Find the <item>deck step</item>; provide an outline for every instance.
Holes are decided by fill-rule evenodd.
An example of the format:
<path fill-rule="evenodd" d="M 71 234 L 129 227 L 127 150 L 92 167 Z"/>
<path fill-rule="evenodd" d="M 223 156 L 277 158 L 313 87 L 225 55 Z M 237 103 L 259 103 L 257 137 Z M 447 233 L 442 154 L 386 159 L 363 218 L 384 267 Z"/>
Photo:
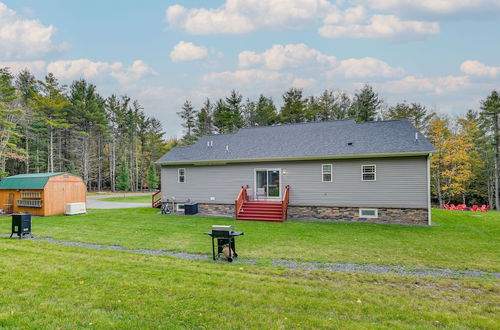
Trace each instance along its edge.
<path fill-rule="evenodd" d="M 265 201 L 245 201 L 242 205 L 239 213 L 236 218 L 237 220 L 252 221 L 283 222 L 283 211 L 281 202 Z"/>
<path fill-rule="evenodd" d="M 239 216 L 238 215 L 237 220 L 257 221 L 261 221 L 276 222 L 283 222 L 283 219 L 281 218 L 275 217 L 271 218 L 267 217 L 245 217 Z"/>

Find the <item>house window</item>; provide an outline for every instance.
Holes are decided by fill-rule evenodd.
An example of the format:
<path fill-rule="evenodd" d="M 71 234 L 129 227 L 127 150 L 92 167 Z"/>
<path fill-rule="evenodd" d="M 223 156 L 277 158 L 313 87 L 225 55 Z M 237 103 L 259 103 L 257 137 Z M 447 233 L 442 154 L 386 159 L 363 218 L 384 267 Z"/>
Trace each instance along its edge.
<path fill-rule="evenodd" d="M 378 218 L 378 209 L 359 209 L 359 218 Z"/>
<path fill-rule="evenodd" d="M 376 165 L 362 165 L 362 181 L 376 181 Z"/>
<path fill-rule="evenodd" d="M 185 181 L 185 169 L 183 168 L 179 168 L 178 171 L 178 183 L 184 183 Z"/>
<path fill-rule="evenodd" d="M 323 164 L 322 167 L 322 182 L 332 182 L 332 164 Z"/>
<path fill-rule="evenodd" d="M 179 212 L 184 212 L 185 206 L 184 204 L 176 204 L 176 211 Z"/>

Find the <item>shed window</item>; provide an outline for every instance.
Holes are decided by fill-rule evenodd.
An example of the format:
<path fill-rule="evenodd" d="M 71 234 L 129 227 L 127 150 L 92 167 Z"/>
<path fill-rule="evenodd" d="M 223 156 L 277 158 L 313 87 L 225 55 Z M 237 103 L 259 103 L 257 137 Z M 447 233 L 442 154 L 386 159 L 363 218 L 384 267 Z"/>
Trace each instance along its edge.
<path fill-rule="evenodd" d="M 185 169 L 183 168 L 179 168 L 178 171 L 178 183 L 184 183 L 185 181 Z"/>
<path fill-rule="evenodd" d="M 322 167 L 322 182 L 332 182 L 332 176 L 333 178 L 332 171 L 332 164 L 323 164 Z"/>
<path fill-rule="evenodd" d="M 359 217 L 362 218 L 378 218 L 378 209 L 359 209 Z"/>
<path fill-rule="evenodd" d="M 376 165 L 362 165 L 362 181 L 376 181 Z"/>

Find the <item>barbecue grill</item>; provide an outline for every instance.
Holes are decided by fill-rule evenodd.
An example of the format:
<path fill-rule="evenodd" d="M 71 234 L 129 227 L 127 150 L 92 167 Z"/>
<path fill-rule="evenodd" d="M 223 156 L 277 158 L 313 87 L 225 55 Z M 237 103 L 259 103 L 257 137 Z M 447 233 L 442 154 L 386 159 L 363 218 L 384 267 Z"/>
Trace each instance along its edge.
<path fill-rule="evenodd" d="M 213 225 L 211 231 L 203 233 L 212 237 L 212 248 L 213 260 L 216 260 L 216 257 L 219 258 L 221 254 L 227 254 L 226 257 L 229 262 L 232 262 L 234 258 L 238 256 L 236 252 L 235 241 L 235 237 L 244 235 L 244 232 L 238 232 L 234 231 L 232 226 L 218 225 Z M 217 240 L 217 254 L 215 251 L 215 240 Z M 226 253 L 224 253 L 224 249 L 226 249 Z"/>

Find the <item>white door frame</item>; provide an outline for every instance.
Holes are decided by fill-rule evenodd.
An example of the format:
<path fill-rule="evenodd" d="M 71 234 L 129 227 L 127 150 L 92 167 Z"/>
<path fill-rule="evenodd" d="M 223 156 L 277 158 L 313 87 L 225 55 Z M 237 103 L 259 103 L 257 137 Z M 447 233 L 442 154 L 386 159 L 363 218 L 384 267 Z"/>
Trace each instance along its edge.
<path fill-rule="evenodd" d="M 282 198 L 282 169 L 280 168 L 254 168 L 254 190 L 253 194 L 254 200 L 258 200 L 257 197 L 257 179 L 256 172 L 259 171 L 266 171 L 266 173 L 269 171 L 279 171 L 279 196 L 275 197 L 271 197 L 267 196 L 266 195 L 265 200 L 275 201 L 279 200 L 280 202 Z M 269 178 L 266 178 L 266 182 L 267 180 Z"/>

